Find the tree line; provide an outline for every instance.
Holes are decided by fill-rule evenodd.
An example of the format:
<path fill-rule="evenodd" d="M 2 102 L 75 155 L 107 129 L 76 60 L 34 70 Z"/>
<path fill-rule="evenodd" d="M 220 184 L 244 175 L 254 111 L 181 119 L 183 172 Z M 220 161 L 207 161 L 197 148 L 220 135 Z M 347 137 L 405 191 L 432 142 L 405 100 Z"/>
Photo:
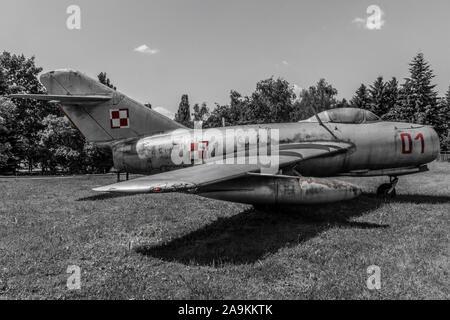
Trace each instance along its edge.
<path fill-rule="evenodd" d="M 192 129 L 194 121 L 202 121 L 205 128 L 211 127 L 268 123 L 296 122 L 312 117 L 314 113 L 334 108 L 351 107 L 370 110 L 384 120 L 389 121 L 409 122 L 433 126 L 439 135 L 442 151 L 450 151 L 450 86 L 444 97 L 439 97 L 433 80 L 435 76 L 430 64 L 425 60 L 423 53 L 418 53 L 409 64 L 409 76 L 401 83 L 394 77 L 386 82 L 381 75 L 371 85 L 361 84 L 350 100 L 337 98 L 338 91 L 324 79 L 320 79 L 315 85 L 302 90 L 297 97 L 293 86 L 287 80 L 270 78 L 257 83 L 256 90 L 249 96 L 242 96 L 238 91 L 230 91 L 230 104 L 222 105 L 217 104 L 211 112 L 204 103 L 200 106 L 196 103 L 191 113 L 187 94 L 182 97 L 175 120 Z"/>
<path fill-rule="evenodd" d="M 9 100 L 5 96 L 18 93 L 45 94 L 46 90 L 38 80 L 38 75 L 43 69 L 35 65 L 35 57 L 27 58 L 23 55 L 16 55 L 4 51 L 0 56 L 0 173 L 14 173 L 20 168 L 25 169 L 30 173 L 35 169 L 39 169 L 43 173 L 103 173 L 109 171 L 113 165 L 111 151 L 86 142 L 63 114 L 58 105 L 32 100 Z M 114 88 L 104 72 L 98 75 L 99 81 L 110 87 Z"/>
<path fill-rule="evenodd" d="M 183 95 L 174 119 L 187 127 L 193 128 L 195 121 L 202 121 L 205 128 L 237 125 L 290 122 L 294 122 L 306 119 L 321 111 L 344 107 L 355 107 L 369 110 L 389 121 L 405 121 L 434 126 L 440 137 L 443 150 L 450 151 L 450 87 L 444 97 L 439 97 L 433 83 L 434 73 L 421 52 L 414 57 L 409 66 L 410 75 L 400 84 L 395 77 L 386 82 L 381 75 L 371 85 L 361 84 L 350 101 L 337 98 L 339 92 L 323 78 L 314 85 L 301 91 L 297 96 L 293 85 L 281 78 L 276 79 L 272 77 L 258 82 L 255 91 L 249 96 L 244 96 L 233 89 L 230 93 L 230 103 L 223 105 L 217 104 L 211 111 L 205 103 L 195 103 L 191 109 L 188 95 Z M 37 75 L 43 70 L 35 64 L 35 58 L 3 52 L 0 56 L 0 172 L 14 172 L 19 168 L 25 168 L 30 172 L 38 168 L 42 173 L 104 173 L 112 167 L 112 156 L 110 150 L 101 148 L 86 142 L 63 114 L 58 105 L 32 100 L 11 100 L 5 97 L 10 94 L 20 93 L 45 94 L 45 89 L 38 80 Z M 100 82 L 116 90 L 106 73 L 102 72 L 97 76 Z M 147 103 L 147 107 L 152 108 L 151 104 Z"/>

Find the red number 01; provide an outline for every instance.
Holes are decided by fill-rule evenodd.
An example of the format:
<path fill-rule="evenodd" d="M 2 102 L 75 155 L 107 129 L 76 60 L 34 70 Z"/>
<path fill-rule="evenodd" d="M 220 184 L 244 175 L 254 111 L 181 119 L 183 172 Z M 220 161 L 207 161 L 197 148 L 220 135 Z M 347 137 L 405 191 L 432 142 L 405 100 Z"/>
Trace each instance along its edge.
<path fill-rule="evenodd" d="M 415 139 L 416 140 L 420 139 L 421 141 L 421 153 L 424 154 L 425 148 L 424 138 L 422 134 L 420 132 Z"/>
<path fill-rule="evenodd" d="M 407 133 L 403 133 L 402 135 L 401 133 L 402 145 L 402 153 L 405 154 L 411 154 L 413 150 L 413 141 L 411 135 Z M 425 150 L 425 145 L 424 138 L 421 132 L 416 136 L 415 140 L 421 140 L 421 153 L 423 154 Z"/>

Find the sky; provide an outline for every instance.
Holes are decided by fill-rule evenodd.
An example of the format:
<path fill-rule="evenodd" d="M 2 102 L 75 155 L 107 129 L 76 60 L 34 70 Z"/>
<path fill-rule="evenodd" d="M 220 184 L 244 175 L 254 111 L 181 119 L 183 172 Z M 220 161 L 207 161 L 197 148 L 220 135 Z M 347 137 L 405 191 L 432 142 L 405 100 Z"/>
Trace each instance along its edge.
<path fill-rule="evenodd" d="M 36 57 L 36 63 L 46 71 L 63 68 L 77 69 L 93 77 L 104 70 L 120 91 L 137 100 L 172 112 L 176 112 L 182 94 L 189 94 L 190 104 L 206 102 L 211 109 L 215 103 L 229 103 L 229 91 L 236 90 L 246 96 L 254 91 L 257 82 L 272 76 L 284 78 L 297 88 L 307 88 L 323 77 L 338 89 L 339 97 L 350 99 L 361 83 L 371 84 L 379 74 L 388 79 L 393 76 L 402 79 L 408 75 L 408 64 L 415 54 L 422 51 L 436 73 L 435 84 L 442 95 L 450 85 L 450 46 L 447 39 L 450 29 L 450 1 L 446 0 L 339 0 L 152 0 L 148 1 L 136 0 L 0 0 L 0 50 Z M 69 5 L 77 5 L 81 12 L 81 29 L 69 29 L 66 22 L 70 15 L 66 12 Z M 366 12 L 370 5 L 377 5 L 382 13 L 375 29 L 367 28 L 367 19 L 373 17 L 374 11 Z"/>

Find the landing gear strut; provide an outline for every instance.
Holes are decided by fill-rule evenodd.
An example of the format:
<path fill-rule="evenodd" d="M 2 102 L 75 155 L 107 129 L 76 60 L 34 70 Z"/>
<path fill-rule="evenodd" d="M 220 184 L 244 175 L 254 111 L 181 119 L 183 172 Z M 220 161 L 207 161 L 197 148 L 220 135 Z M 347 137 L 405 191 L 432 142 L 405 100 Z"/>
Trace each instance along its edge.
<path fill-rule="evenodd" d="M 380 185 L 380 186 L 377 191 L 377 195 L 386 198 L 394 198 L 396 195 L 396 186 L 399 180 L 398 177 L 390 177 L 390 183 L 388 183 Z"/>

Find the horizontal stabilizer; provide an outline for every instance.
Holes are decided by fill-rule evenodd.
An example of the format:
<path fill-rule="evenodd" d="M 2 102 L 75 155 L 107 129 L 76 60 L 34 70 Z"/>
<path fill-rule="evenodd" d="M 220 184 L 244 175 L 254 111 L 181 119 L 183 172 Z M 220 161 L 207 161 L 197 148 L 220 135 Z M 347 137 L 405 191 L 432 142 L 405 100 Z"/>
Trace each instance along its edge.
<path fill-rule="evenodd" d="M 30 94 L 13 94 L 8 96 L 9 98 L 26 99 L 32 99 L 44 101 L 52 101 L 59 102 L 67 104 L 88 103 L 99 103 L 111 100 L 112 96 L 102 95 L 52 95 Z"/>

